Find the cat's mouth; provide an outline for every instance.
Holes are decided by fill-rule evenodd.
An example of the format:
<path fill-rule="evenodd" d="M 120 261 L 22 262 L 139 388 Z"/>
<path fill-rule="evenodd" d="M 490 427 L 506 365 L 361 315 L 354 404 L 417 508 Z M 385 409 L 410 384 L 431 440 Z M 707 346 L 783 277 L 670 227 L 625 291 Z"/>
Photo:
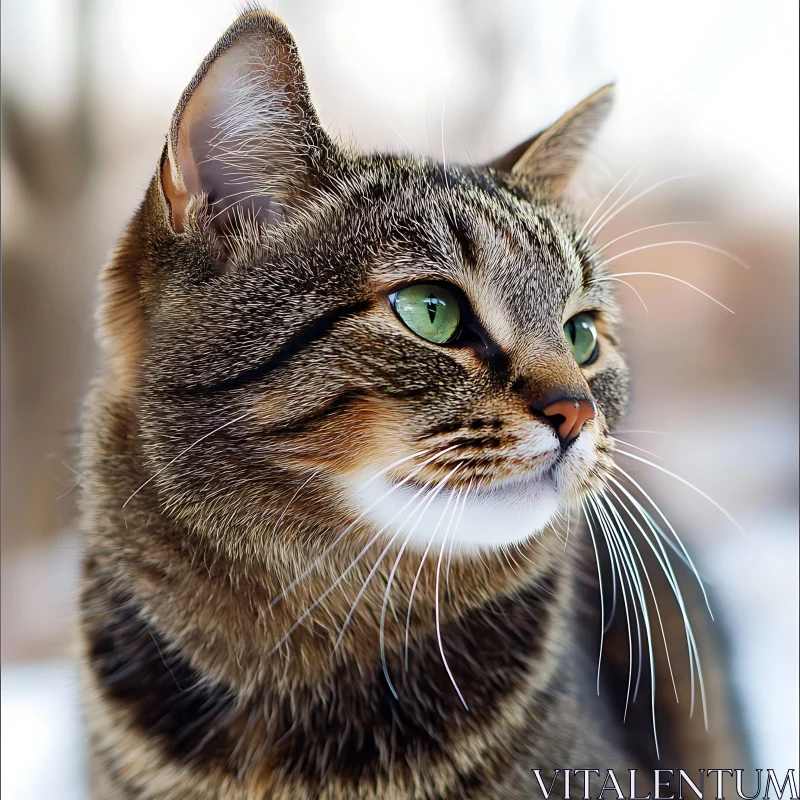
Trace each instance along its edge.
<path fill-rule="evenodd" d="M 399 476 L 390 478 L 389 483 L 405 485 L 413 489 L 429 489 L 434 492 L 441 483 L 440 492 L 447 494 L 463 489 L 478 495 L 497 493 L 505 490 L 522 491 L 526 485 L 542 480 L 552 479 L 565 456 L 558 448 L 536 456 L 511 461 L 503 459 L 498 461 L 497 465 L 480 464 L 476 466 L 468 459 L 461 461 L 455 459 L 445 467 L 426 470 L 424 475 L 418 475 L 413 472 L 404 477 Z"/>
<path fill-rule="evenodd" d="M 576 478 L 594 465 L 593 446 L 588 441 L 579 448 L 577 444 L 567 452 L 554 448 L 527 460 L 527 469 L 520 468 L 493 476 L 490 472 L 470 470 L 468 462 L 456 463 L 425 481 L 412 474 L 404 478 L 390 478 L 386 475 L 367 481 L 355 481 L 351 488 L 361 513 L 378 527 L 382 536 L 416 551 L 447 543 L 457 549 L 469 550 L 499 547 L 522 542 L 545 529 L 554 519 L 562 506 L 575 500 Z"/>

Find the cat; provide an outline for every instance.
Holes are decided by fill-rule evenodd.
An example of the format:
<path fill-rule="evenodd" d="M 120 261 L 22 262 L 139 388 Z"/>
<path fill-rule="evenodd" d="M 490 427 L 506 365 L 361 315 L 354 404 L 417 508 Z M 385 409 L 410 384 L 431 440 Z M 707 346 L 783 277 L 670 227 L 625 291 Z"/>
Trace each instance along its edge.
<path fill-rule="evenodd" d="M 584 796 L 578 781 L 566 788 L 561 770 L 739 767 L 746 756 L 735 700 L 727 686 L 725 642 L 711 627 L 693 576 L 681 560 L 643 544 L 637 557 L 619 529 L 636 508 L 614 476 L 612 434 L 628 403 L 628 374 L 616 333 L 620 313 L 585 224 L 568 206 L 566 188 L 612 106 L 613 87 L 602 88 L 541 133 L 486 166 L 443 165 L 421 157 L 351 153 L 324 131 L 312 104 L 295 42 L 279 18 L 250 9 L 223 34 L 179 100 L 156 173 L 101 277 L 98 329 L 104 365 L 87 398 L 82 446 L 82 517 L 86 538 L 80 605 L 83 686 L 94 798 L 518 798 L 539 796 L 534 770 L 556 775 L 552 796 Z M 704 667 L 709 733 L 700 712 L 688 714 L 698 678 L 675 589 L 678 581 Z M 637 588 L 660 601 L 651 655 L 634 605 Z M 582 503 L 589 523 L 559 536 L 559 516 L 575 517 Z M 638 535 L 657 534 L 653 520 Z"/>

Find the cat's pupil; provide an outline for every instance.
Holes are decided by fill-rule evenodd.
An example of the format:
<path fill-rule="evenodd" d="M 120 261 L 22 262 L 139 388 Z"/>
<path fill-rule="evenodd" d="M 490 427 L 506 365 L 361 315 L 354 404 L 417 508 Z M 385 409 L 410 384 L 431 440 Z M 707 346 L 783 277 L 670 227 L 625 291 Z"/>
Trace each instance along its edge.
<path fill-rule="evenodd" d="M 573 320 L 569 320 L 567 324 L 569 338 L 574 346 L 576 342 L 576 337 L 577 331 L 575 323 Z"/>
<path fill-rule="evenodd" d="M 436 316 L 439 300 L 433 296 L 429 296 L 425 301 L 427 306 L 429 317 L 431 324 L 433 324 Z"/>

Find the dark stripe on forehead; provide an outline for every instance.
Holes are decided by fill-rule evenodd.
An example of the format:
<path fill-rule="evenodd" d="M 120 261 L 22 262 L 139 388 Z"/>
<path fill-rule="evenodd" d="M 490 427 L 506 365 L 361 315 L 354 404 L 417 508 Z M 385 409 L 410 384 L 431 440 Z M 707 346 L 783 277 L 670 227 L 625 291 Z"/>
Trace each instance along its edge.
<path fill-rule="evenodd" d="M 592 267 L 588 259 L 584 257 L 578 252 L 578 257 L 581 270 L 582 286 L 583 291 L 588 291 L 594 276 L 593 273 Z"/>
<path fill-rule="evenodd" d="M 357 315 L 368 309 L 372 303 L 368 300 L 355 303 L 334 309 L 319 317 L 299 330 L 266 362 L 242 372 L 230 378 L 210 385 L 189 386 L 175 387 L 185 391 L 203 393 L 211 393 L 234 390 L 263 379 L 271 372 L 288 362 L 292 357 L 313 343 L 325 337 L 340 320 Z"/>
<path fill-rule="evenodd" d="M 472 234 L 468 230 L 463 220 L 457 218 L 450 221 L 451 226 L 451 230 L 459 248 L 462 261 L 468 266 L 474 266 L 477 260 L 477 255 L 475 245 L 472 238 Z"/>
<path fill-rule="evenodd" d="M 592 278 L 591 267 L 587 254 L 580 251 L 570 232 L 570 227 L 557 217 L 553 218 L 550 213 L 539 212 L 536 216 L 535 225 L 532 229 L 532 235 L 539 245 L 564 265 L 564 275 L 570 282 L 575 281 L 576 289 L 583 291 L 587 289 Z M 579 276 L 575 275 L 572 268 L 576 261 L 580 272 Z"/>
<path fill-rule="evenodd" d="M 127 710 L 135 726 L 178 763 L 214 766 L 234 775 L 244 766 L 245 754 L 259 752 L 253 770 L 297 777 L 304 784 L 321 788 L 333 777 L 353 785 L 385 778 L 392 763 L 395 771 L 434 768 L 439 761 L 451 762 L 461 738 L 498 723 L 501 703 L 527 681 L 527 673 L 547 644 L 555 599 L 556 579 L 549 575 L 517 596 L 502 599 L 442 628 L 442 641 L 454 677 L 471 708 L 465 711 L 442 662 L 435 633 L 427 633 L 411 645 L 408 671 L 404 671 L 402 646 L 387 653 L 387 663 L 400 698 L 391 695 L 379 660 L 371 671 L 361 671 L 346 663 L 318 687 L 305 688 L 291 696 L 267 690 L 251 701 L 240 702 L 229 689 L 201 675 L 150 626 L 137 604 L 105 587 L 84 590 L 83 606 L 89 613 L 84 623 L 90 651 L 90 665 L 105 699 Z"/>
<path fill-rule="evenodd" d="M 527 227 L 534 242 L 541 247 L 555 254 L 559 259 L 563 259 L 566 255 L 560 251 L 560 242 L 557 230 L 549 214 L 538 211 L 532 221 L 532 224 Z"/>
<path fill-rule="evenodd" d="M 564 228 L 571 247 L 580 265 L 583 291 L 588 291 L 592 281 L 595 277 L 596 268 L 596 264 L 599 260 L 594 253 L 594 244 L 583 234 L 579 235 L 577 230 L 568 225 Z"/>
<path fill-rule="evenodd" d="M 581 274 L 582 289 L 584 292 L 590 289 L 591 283 L 595 276 L 595 269 L 591 250 L 588 244 L 585 240 L 576 240 L 573 233 L 568 233 L 569 241 L 579 263 Z"/>

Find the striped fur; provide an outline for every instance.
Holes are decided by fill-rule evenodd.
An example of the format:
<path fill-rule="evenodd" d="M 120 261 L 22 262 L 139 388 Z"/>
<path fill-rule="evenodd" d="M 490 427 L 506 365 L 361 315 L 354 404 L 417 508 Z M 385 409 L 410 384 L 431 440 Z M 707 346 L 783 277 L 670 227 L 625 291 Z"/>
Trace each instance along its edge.
<path fill-rule="evenodd" d="M 592 246 L 560 195 L 611 101 L 604 91 L 492 167 L 463 167 L 414 158 L 350 153 L 323 132 L 310 102 L 295 44 L 281 22 L 266 12 L 248 11 L 223 35 L 180 100 L 155 177 L 102 276 L 103 298 L 97 321 L 106 364 L 88 396 L 83 446 L 85 555 L 81 607 L 84 688 L 95 798 L 517 798 L 537 796 L 531 769 L 654 767 L 646 688 L 622 726 L 628 644 L 618 616 L 609 630 L 600 696 L 594 684 L 600 626 L 593 550 L 579 530 L 564 549 L 549 524 L 511 548 L 424 553 L 378 536 L 377 526 L 350 487 L 399 461 L 387 474 L 433 488 L 447 473 L 453 536 L 495 484 L 514 485 L 531 472 L 533 443 L 553 439 L 547 424 L 531 417 L 530 406 L 566 389 L 592 398 L 598 414 L 552 474 L 565 506 L 604 484 L 611 467 L 610 427 L 622 417 L 627 400 L 627 371 L 617 342 L 618 313 Z M 394 286 L 421 279 L 450 281 L 468 298 L 485 335 L 481 347 L 444 348 L 423 341 L 401 326 L 385 300 Z M 706 736 L 682 710 L 659 700 L 665 766 L 738 764 L 737 737 Z M 561 332 L 565 318 L 588 308 L 596 315 L 602 356 L 584 371 L 572 359 Z M 734 721 L 722 671 L 710 669 L 709 700 L 718 726 Z M 711 664 L 722 664 L 709 631 L 700 636 Z M 666 628 L 679 643 L 682 627 L 674 614 Z M 687 691 L 684 664 L 675 666 L 682 693 Z"/>

